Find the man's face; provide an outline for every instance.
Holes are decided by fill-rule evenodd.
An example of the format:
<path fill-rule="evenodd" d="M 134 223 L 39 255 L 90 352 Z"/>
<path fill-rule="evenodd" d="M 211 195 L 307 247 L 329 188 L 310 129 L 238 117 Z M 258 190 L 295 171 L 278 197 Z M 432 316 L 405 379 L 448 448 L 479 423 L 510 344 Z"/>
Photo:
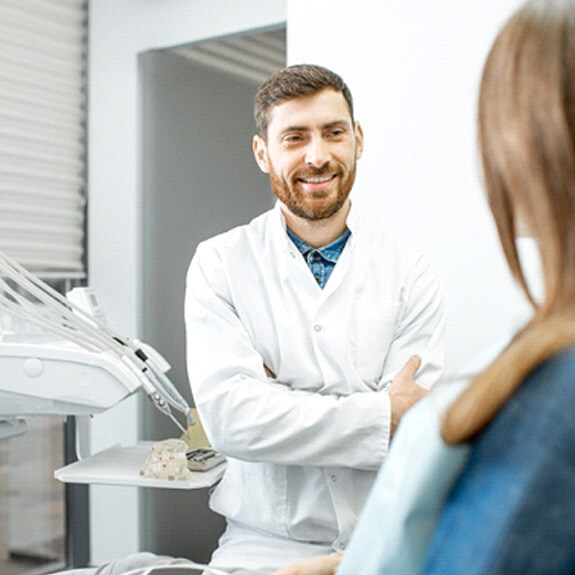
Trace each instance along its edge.
<path fill-rule="evenodd" d="M 363 150 L 363 137 L 360 124 L 353 125 L 347 103 L 342 94 L 331 89 L 326 89 L 313 95 L 289 100 L 274 107 L 271 111 L 266 142 L 259 136 L 254 137 L 254 151 L 259 167 L 269 175 L 274 192 L 281 202 L 296 216 L 309 220 L 321 220 L 331 217 L 346 204 L 355 178 L 356 162 Z"/>

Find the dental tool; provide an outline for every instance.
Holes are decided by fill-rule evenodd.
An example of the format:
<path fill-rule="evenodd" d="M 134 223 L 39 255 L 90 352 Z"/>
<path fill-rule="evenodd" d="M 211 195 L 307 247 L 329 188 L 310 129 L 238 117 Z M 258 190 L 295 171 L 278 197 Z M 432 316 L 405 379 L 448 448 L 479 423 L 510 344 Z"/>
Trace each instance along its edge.
<path fill-rule="evenodd" d="M 84 350 L 83 355 L 72 349 L 62 351 L 69 354 L 87 369 L 91 365 L 107 363 L 108 371 L 113 372 L 118 379 L 135 379 L 137 383 L 130 382 L 127 389 L 132 390 L 138 386 L 142 388 L 157 408 L 174 422 L 187 437 L 187 427 L 195 424 L 191 408 L 183 397 L 166 375 L 170 366 L 156 350 L 140 341 L 122 336 L 111 329 L 102 318 L 89 313 L 70 298 L 66 298 L 5 254 L 0 251 L 0 310 L 34 325 Z M 40 359 L 35 364 L 30 357 L 24 368 L 27 374 L 36 377 L 44 368 Z M 9 340 L 3 337 L 0 341 L 0 356 L 3 348 L 12 351 Z M 182 425 L 174 415 L 172 409 L 181 412 L 186 420 L 186 426 Z M 53 353 L 49 358 L 57 361 L 58 353 Z M 43 348 L 40 342 L 37 347 L 38 355 Z"/>

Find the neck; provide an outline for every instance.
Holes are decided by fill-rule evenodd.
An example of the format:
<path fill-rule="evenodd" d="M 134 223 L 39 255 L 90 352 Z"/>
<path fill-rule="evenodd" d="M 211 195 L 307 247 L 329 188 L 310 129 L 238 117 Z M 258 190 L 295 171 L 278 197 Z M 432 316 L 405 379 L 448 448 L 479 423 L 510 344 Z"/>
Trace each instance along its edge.
<path fill-rule="evenodd" d="M 286 221 L 287 227 L 299 237 L 315 249 L 320 248 L 331 243 L 344 233 L 346 226 L 346 222 L 350 209 L 349 199 L 337 213 L 329 218 L 318 220 L 310 220 L 297 216 L 292 213 L 281 203 L 281 209 Z"/>

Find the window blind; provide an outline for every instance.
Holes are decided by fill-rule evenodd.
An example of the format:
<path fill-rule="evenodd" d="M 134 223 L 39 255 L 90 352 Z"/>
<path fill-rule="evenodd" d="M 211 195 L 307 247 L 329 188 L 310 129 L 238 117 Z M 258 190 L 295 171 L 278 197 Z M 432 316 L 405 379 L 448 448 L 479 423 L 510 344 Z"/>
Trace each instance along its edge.
<path fill-rule="evenodd" d="M 86 141 L 86 92 L 87 8 L 85 0 L 0 0 L 0 249 L 33 272 L 65 277 L 82 276 L 85 271 L 84 244 L 85 231 Z"/>

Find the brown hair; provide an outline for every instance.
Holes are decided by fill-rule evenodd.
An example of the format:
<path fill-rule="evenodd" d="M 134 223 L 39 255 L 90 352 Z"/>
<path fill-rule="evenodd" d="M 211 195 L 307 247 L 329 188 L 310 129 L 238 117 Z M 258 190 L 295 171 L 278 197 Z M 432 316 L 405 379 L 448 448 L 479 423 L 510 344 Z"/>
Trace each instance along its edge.
<path fill-rule="evenodd" d="M 353 102 L 350 90 L 340 76 L 323 67 L 315 65 L 294 65 L 277 71 L 261 84 L 255 97 L 254 108 L 254 116 L 258 133 L 262 138 L 266 138 L 271 111 L 273 107 L 288 100 L 315 94 L 325 89 L 332 89 L 342 94 L 347 102 L 352 120 L 353 122 Z"/>
<path fill-rule="evenodd" d="M 480 89 L 478 117 L 479 139 L 487 197 L 510 271 L 536 309 L 533 320 L 517 334 L 507 348 L 486 370 L 475 377 L 472 383 L 447 412 L 442 425 L 443 438 L 451 444 L 472 439 L 487 425 L 530 372 L 551 356 L 575 342 L 575 0 L 528 0 L 511 18 L 496 39 L 485 64 Z M 519 219 L 523 221 L 537 241 L 541 258 L 545 291 L 544 301 L 537 305 L 529 288 L 522 269 L 515 241 Z"/>

